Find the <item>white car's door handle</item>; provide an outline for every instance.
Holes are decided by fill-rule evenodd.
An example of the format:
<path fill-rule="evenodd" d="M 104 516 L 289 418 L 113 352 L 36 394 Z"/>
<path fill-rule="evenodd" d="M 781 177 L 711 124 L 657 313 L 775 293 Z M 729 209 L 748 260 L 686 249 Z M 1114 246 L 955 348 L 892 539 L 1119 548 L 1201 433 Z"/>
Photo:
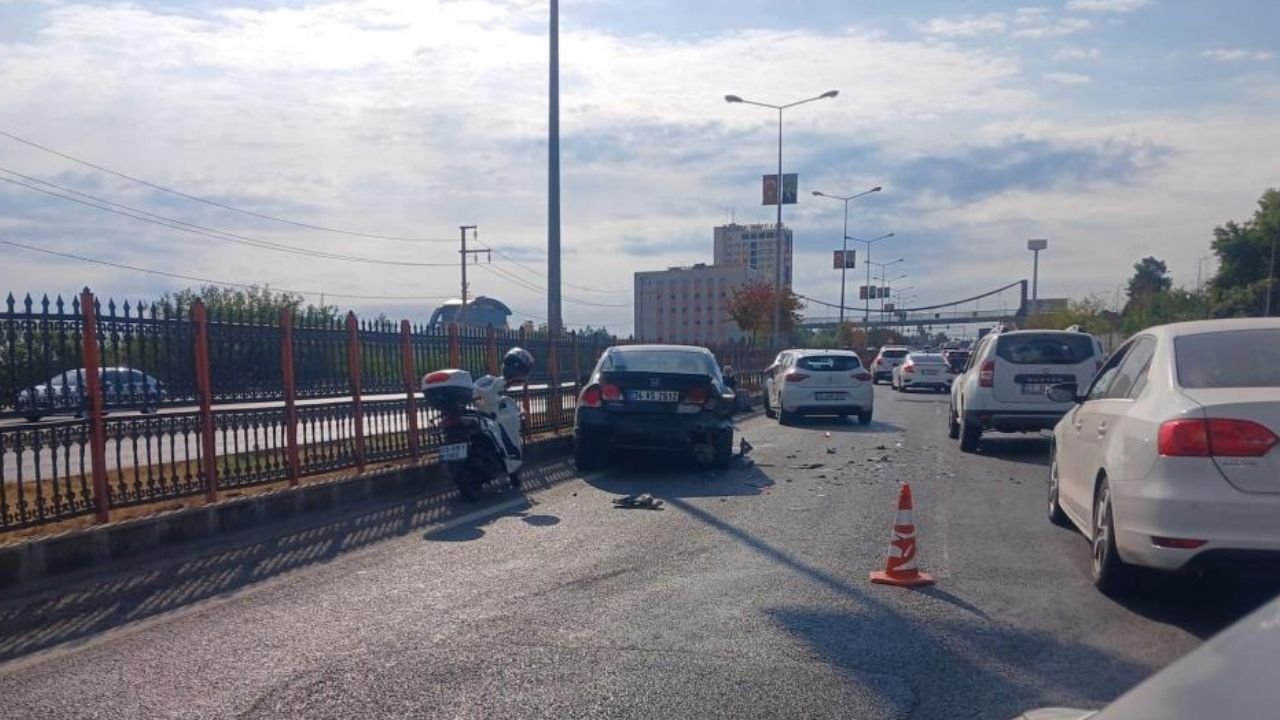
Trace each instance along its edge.
<path fill-rule="evenodd" d="M 1107 423 L 1104 421 L 1098 424 L 1097 429 L 1097 433 L 1099 437 L 1105 436 L 1107 428 Z"/>

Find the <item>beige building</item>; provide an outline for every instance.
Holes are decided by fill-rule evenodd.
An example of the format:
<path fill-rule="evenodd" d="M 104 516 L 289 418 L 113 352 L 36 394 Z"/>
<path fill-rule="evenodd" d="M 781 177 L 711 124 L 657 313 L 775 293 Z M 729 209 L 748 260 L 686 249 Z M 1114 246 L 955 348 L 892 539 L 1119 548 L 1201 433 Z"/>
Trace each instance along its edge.
<path fill-rule="evenodd" d="M 735 223 L 714 228 L 714 246 L 713 263 L 717 266 L 736 266 L 749 268 L 758 271 L 763 279 L 771 284 L 775 283 L 775 266 L 777 255 L 776 225 L 772 224 L 760 224 L 742 225 Z M 784 226 L 783 269 L 782 280 L 784 287 L 792 286 L 792 265 L 793 235 L 792 230 Z"/>
<path fill-rule="evenodd" d="M 740 339 L 745 335 L 728 314 L 728 303 L 735 290 L 752 280 L 761 280 L 760 274 L 745 267 L 696 265 L 689 267 L 677 267 L 662 271 L 636 272 L 634 282 L 635 337 L 643 341 L 704 345 Z"/>

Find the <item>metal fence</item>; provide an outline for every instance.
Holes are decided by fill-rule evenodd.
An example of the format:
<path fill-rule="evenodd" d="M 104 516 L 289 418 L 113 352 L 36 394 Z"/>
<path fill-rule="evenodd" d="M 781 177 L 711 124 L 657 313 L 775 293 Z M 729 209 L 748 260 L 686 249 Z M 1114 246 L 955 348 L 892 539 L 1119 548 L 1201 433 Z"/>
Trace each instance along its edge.
<path fill-rule="evenodd" d="M 213 312 L 198 301 L 191 305 L 100 302 L 87 289 L 69 301 L 8 297 L 0 316 L 0 532 L 90 515 L 105 523 L 115 509 L 202 495 L 211 502 L 228 491 L 352 469 L 362 470 L 372 463 L 432 459 L 437 445 L 433 414 L 420 401 L 418 379 L 431 368 L 460 367 L 475 374 L 496 373 L 501 355 L 518 344 L 535 355 L 535 372 L 522 396 L 530 435 L 570 428 L 580 384 L 605 348 L 624 341 L 602 335 L 550 337 L 544 332 L 452 326 L 441 328 L 361 320 L 352 313 L 337 319 L 290 313 Z M 745 343 L 712 348 L 721 363 L 736 366 L 740 387 L 757 390 L 772 353 Z"/>

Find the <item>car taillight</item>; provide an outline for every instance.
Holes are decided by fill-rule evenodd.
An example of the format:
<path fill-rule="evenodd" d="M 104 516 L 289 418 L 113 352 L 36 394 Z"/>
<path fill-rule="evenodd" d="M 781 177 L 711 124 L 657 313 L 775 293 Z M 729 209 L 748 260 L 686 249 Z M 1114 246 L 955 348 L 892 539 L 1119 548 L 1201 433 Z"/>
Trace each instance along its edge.
<path fill-rule="evenodd" d="M 423 384 L 433 384 L 446 381 L 449 377 L 448 373 L 441 371 L 433 372 L 426 375 L 423 380 Z"/>
<path fill-rule="evenodd" d="M 583 392 L 580 400 L 580 404 L 586 407 L 599 407 L 601 404 L 601 388 L 597 385 L 590 385 Z"/>
<path fill-rule="evenodd" d="M 703 404 L 707 399 L 707 390 L 703 387 L 695 387 L 688 390 L 683 401 L 691 404 Z"/>
<path fill-rule="evenodd" d="M 880 366 L 884 365 L 884 360 L 879 358 L 878 357 L 875 361 L 875 365 Z"/>
<path fill-rule="evenodd" d="M 863 372 L 853 373 L 852 375 L 853 379 L 864 382 L 871 381 L 872 376 L 868 373 L 864 371 Z"/>
<path fill-rule="evenodd" d="M 979 386 L 989 388 L 994 386 L 994 374 L 995 366 L 994 361 L 988 360 L 981 365 L 979 376 Z"/>
<path fill-rule="evenodd" d="M 1162 456 L 1185 457 L 1260 457 L 1267 454 L 1280 440 L 1271 430 L 1253 421 L 1215 418 L 1211 419 L 1184 419 L 1168 421 L 1161 425 L 1158 436 L 1158 451 Z"/>
<path fill-rule="evenodd" d="M 904 365 L 902 371 L 903 373 L 912 374 L 916 371 L 913 365 Z"/>
<path fill-rule="evenodd" d="M 621 388 L 613 384 L 604 384 L 601 389 L 601 395 L 603 400 L 608 401 L 617 401 L 623 399 L 623 394 Z"/>
<path fill-rule="evenodd" d="M 804 380 L 810 377 L 806 374 L 795 372 L 790 372 L 784 376 L 784 379 L 789 382 L 799 382 Z"/>

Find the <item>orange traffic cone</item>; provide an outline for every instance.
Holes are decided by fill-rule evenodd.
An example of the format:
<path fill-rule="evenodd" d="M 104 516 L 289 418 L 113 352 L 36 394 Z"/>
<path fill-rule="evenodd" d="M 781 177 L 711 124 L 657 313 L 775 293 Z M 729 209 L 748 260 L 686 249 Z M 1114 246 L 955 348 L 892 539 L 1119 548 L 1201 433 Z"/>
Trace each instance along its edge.
<path fill-rule="evenodd" d="M 915 529 L 912 517 L 912 497 L 909 485 L 903 482 L 900 491 L 897 514 L 893 528 L 893 538 L 884 571 L 870 572 L 870 582 L 906 587 L 915 587 L 935 584 L 934 578 L 918 570 L 915 559 L 916 553 Z"/>

